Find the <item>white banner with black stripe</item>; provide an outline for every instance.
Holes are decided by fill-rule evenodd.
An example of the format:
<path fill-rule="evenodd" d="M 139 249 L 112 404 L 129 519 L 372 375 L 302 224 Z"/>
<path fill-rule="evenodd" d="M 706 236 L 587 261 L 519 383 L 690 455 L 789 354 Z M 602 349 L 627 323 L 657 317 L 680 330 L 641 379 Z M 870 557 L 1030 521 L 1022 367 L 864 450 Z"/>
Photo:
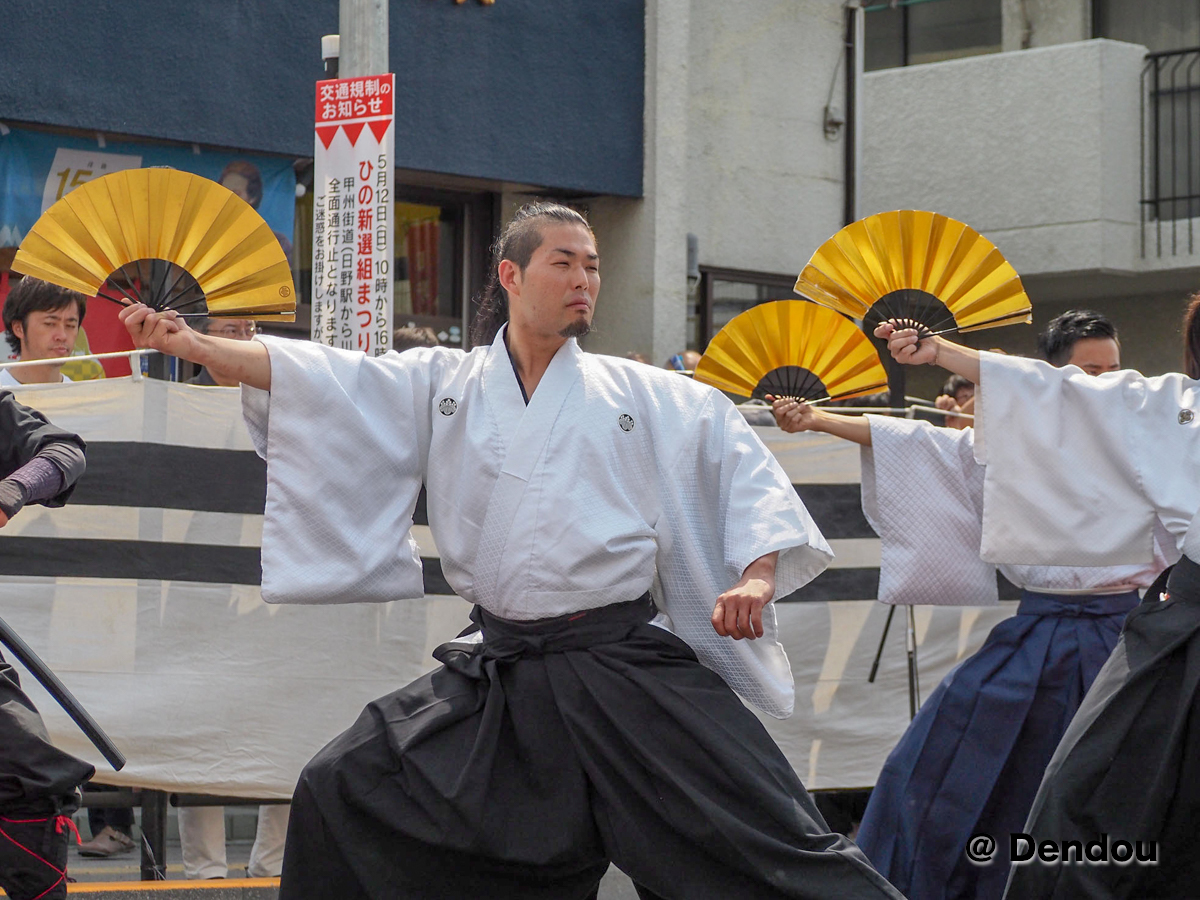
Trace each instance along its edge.
<path fill-rule="evenodd" d="M 287 797 L 304 762 L 355 719 L 363 705 L 431 668 L 431 650 L 467 625 L 468 604 L 451 595 L 420 503 L 414 526 L 425 564 L 426 599 L 326 607 L 265 605 L 258 591 L 266 471 L 244 431 L 238 390 L 114 379 L 21 389 L 16 396 L 88 441 L 88 469 L 67 508 L 28 507 L 0 532 L 0 614 L 40 653 L 119 745 L 130 761 L 120 774 L 109 771 L 84 737 L 29 676 L 23 681 L 44 715 L 56 744 L 97 764 L 106 783 L 247 797 Z M 858 448 L 822 435 L 785 435 L 770 427 L 757 430 L 780 459 L 838 556 L 830 570 L 780 604 L 778 617 L 797 683 L 796 713 L 789 721 L 764 721 L 811 789 L 869 786 L 907 722 L 907 674 L 902 616 L 894 621 L 875 684 L 866 681 L 888 610 L 873 600 L 878 584 L 879 544 L 860 511 Z M 986 634 L 1014 605 L 989 609 L 917 608 L 922 695 L 926 695 L 953 664 L 976 649 Z"/>

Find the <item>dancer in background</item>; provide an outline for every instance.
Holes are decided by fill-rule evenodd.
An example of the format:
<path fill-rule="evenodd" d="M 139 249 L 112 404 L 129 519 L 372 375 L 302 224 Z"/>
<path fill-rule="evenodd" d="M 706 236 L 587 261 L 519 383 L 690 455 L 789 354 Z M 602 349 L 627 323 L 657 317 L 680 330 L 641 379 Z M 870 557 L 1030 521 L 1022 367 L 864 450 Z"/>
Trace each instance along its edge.
<path fill-rule="evenodd" d="M 94 767 L 57 749 L 51 744 L 41 717 L 20 686 L 18 673 L 0 657 L 0 885 L 12 900 L 60 900 L 65 897 L 68 841 L 75 829 L 70 817 L 79 805 L 79 787 L 94 774 Z M 11 392 L 1 390 L 0 401 L 0 526 L 4 526 L 29 503 L 61 508 L 66 503 L 85 467 L 84 442 L 76 435 L 54 427 L 43 415 L 17 402 Z"/>
<path fill-rule="evenodd" d="M 911 900 L 999 900 L 1004 891 L 1009 857 L 1007 834 L 1021 831 L 1045 768 L 1080 702 L 1116 644 L 1124 618 L 1139 602 L 1138 588 L 1148 586 L 1168 562 L 1172 541 L 1160 528 L 1152 558 L 1144 564 L 1104 567 L 1000 565 L 1000 572 L 1023 591 L 1016 615 L 996 625 L 978 651 L 950 672 L 925 703 L 884 764 L 856 837 L 869 859 Z M 775 402 L 777 422 L 787 431 L 824 431 L 861 443 L 863 510 L 882 543 L 879 599 L 892 604 L 996 605 L 996 567 L 980 559 L 985 469 L 974 461 L 975 431 L 936 427 L 926 422 L 885 416 L 845 417 L 792 401 Z M 1115 326 L 1100 313 L 1075 309 L 1052 320 L 1039 338 L 1039 350 L 1054 363 L 1105 372 L 1119 368 L 1119 343 Z M 987 866 L 975 863 L 964 853 L 969 838 L 980 832 L 997 838 L 996 855 Z"/>
<path fill-rule="evenodd" d="M 1170 532 L 1183 555 L 1165 580 L 1165 594 L 1155 586 L 1126 620 L 1121 639 L 1087 695 L 1050 762 L 1023 832 L 1061 847 L 1073 862 L 1037 861 L 1013 867 L 1006 895 L 1014 900 L 1073 900 L 1077 898 L 1180 898 L 1194 896 L 1200 873 L 1194 835 L 1200 804 L 1200 488 L 1200 300 L 1192 298 L 1183 321 L 1185 373 L 1148 378 L 1128 370 L 1091 379 L 1078 370 L 980 352 L 937 338 L 918 341 L 916 333 L 884 323 L 876 332 L 900 363 L 939 365 L 978 383 L 977 459 L 986 466 L 982 547 L 987 557 L 1031 564 L 1144 564 L 1153 557 L 1148 532 L 1157 521 Z M 1108 864 L 1087 864 L 1082 849 L 1092 841 L 1108 848 Z M 1116 843 L 1121 842 L 1125 864 L 1114 864 Z"/>

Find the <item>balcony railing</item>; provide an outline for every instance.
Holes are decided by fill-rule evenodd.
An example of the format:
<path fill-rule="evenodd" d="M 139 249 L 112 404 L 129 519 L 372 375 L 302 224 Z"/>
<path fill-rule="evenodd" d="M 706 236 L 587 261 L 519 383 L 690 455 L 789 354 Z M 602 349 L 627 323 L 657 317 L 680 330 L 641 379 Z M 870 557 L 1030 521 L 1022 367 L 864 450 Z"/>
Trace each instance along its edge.
<path fill-rule="evenodd" d="M 1197 239 L 1195 221 L 1200 214 L 1200 47 L 1183 50 L 1147 54 L 1142 76 L 1141 208 L 1142 232 L 1141 252 L 1143 257 L 1151 253 L 1157 256 L 1195 253 Z"/>

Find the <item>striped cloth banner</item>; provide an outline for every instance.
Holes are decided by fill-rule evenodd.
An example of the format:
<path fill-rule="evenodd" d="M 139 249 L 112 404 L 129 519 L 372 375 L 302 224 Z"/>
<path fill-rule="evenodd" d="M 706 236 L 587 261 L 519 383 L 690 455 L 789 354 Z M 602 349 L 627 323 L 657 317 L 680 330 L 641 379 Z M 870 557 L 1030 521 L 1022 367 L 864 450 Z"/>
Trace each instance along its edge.
<path fill-rule="evenodd" d="M 424 559 L 426 599 L 326 607 L 265 605 L 258 591 L 266 467 L 250 447 L 236 389 L 194 387 L 149 380 L 111 379 L 20 389 L 17 398 L 88 440 L 88 469 L 69 506 L 58 510 L 27 508 L 0 532 L 0 612 L 49 663 L 124 751 L 130 762 L 121 773 L 111 773 L 79 731 L 29 677 L 25 682 L 59 745 L 96 763 L 106 783 L 247 797 L 287 797 L 304 762 L 355 718 L 365 703 L 406 683 L 432 667 L 431 650 L 467 626 L 469 606 L 449 591 L 421 500 L 414 531 Z M 907 680 L 902 619 L 893 624 L 875 685 L 866 681 L 887 611 L 873 599 L 878 587 L 879 543 L 860 512 L 858 448 L 821 435 L 788 435 L 766 427 L 756 429 L 781 462 L 838 556 L 830 570 L 779 604 L 779 620 L 797 683 L 796 712 L 790 720 L 763 719 L 810 789 L 871 786 L 884 759 L 907 724 Z M 923 695 L 1013 609 L 1013 603 L 990 609 L 918 607 L 917 624 Z"/>

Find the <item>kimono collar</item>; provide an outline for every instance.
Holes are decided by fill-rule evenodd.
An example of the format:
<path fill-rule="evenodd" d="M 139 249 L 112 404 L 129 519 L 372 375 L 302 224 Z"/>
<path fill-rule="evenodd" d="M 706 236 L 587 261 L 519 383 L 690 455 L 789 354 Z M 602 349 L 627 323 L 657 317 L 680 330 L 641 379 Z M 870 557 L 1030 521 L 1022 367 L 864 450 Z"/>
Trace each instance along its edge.
<path fill-rule="evenodd" d="M 529 441 L 544 440 L 563 406 L 568 394 L 580 376 L 584 354 L 575 338 L 568 339 L 555 354 L 527 405 L 524 401 L 518 379 L 504 340 L 507 328 L 506 324 L 496 335 L 484 366 L 482 387 L 486 403 L 494 414 L 507 450 L 511 453 L 519 444 L 526 453 L 533 447 L 527 445 Z M 538 457 L 535 451 L 526 461 L 531 467 Z"/>
<path fill-rule="evenodd" d="M 525 404 L 529 404 L 530 400 L 517 372 L 516 363 L 509 350 L 507 339 L 507 321 L 498 331 L 494 338 L 489 352 L 488 369 L 498 368 L 500 360 L 507 362 L 517 388 Z M 547 369 L 543 379 L 549 374 L 555 381 L 571 369 L 578 369 L 581 364 L 584 351 L 579 346 L 577 339 L 573 337 L 567 339 L 556 353 Z M 492 383 L 500 379 L 491 378 Z"/>

